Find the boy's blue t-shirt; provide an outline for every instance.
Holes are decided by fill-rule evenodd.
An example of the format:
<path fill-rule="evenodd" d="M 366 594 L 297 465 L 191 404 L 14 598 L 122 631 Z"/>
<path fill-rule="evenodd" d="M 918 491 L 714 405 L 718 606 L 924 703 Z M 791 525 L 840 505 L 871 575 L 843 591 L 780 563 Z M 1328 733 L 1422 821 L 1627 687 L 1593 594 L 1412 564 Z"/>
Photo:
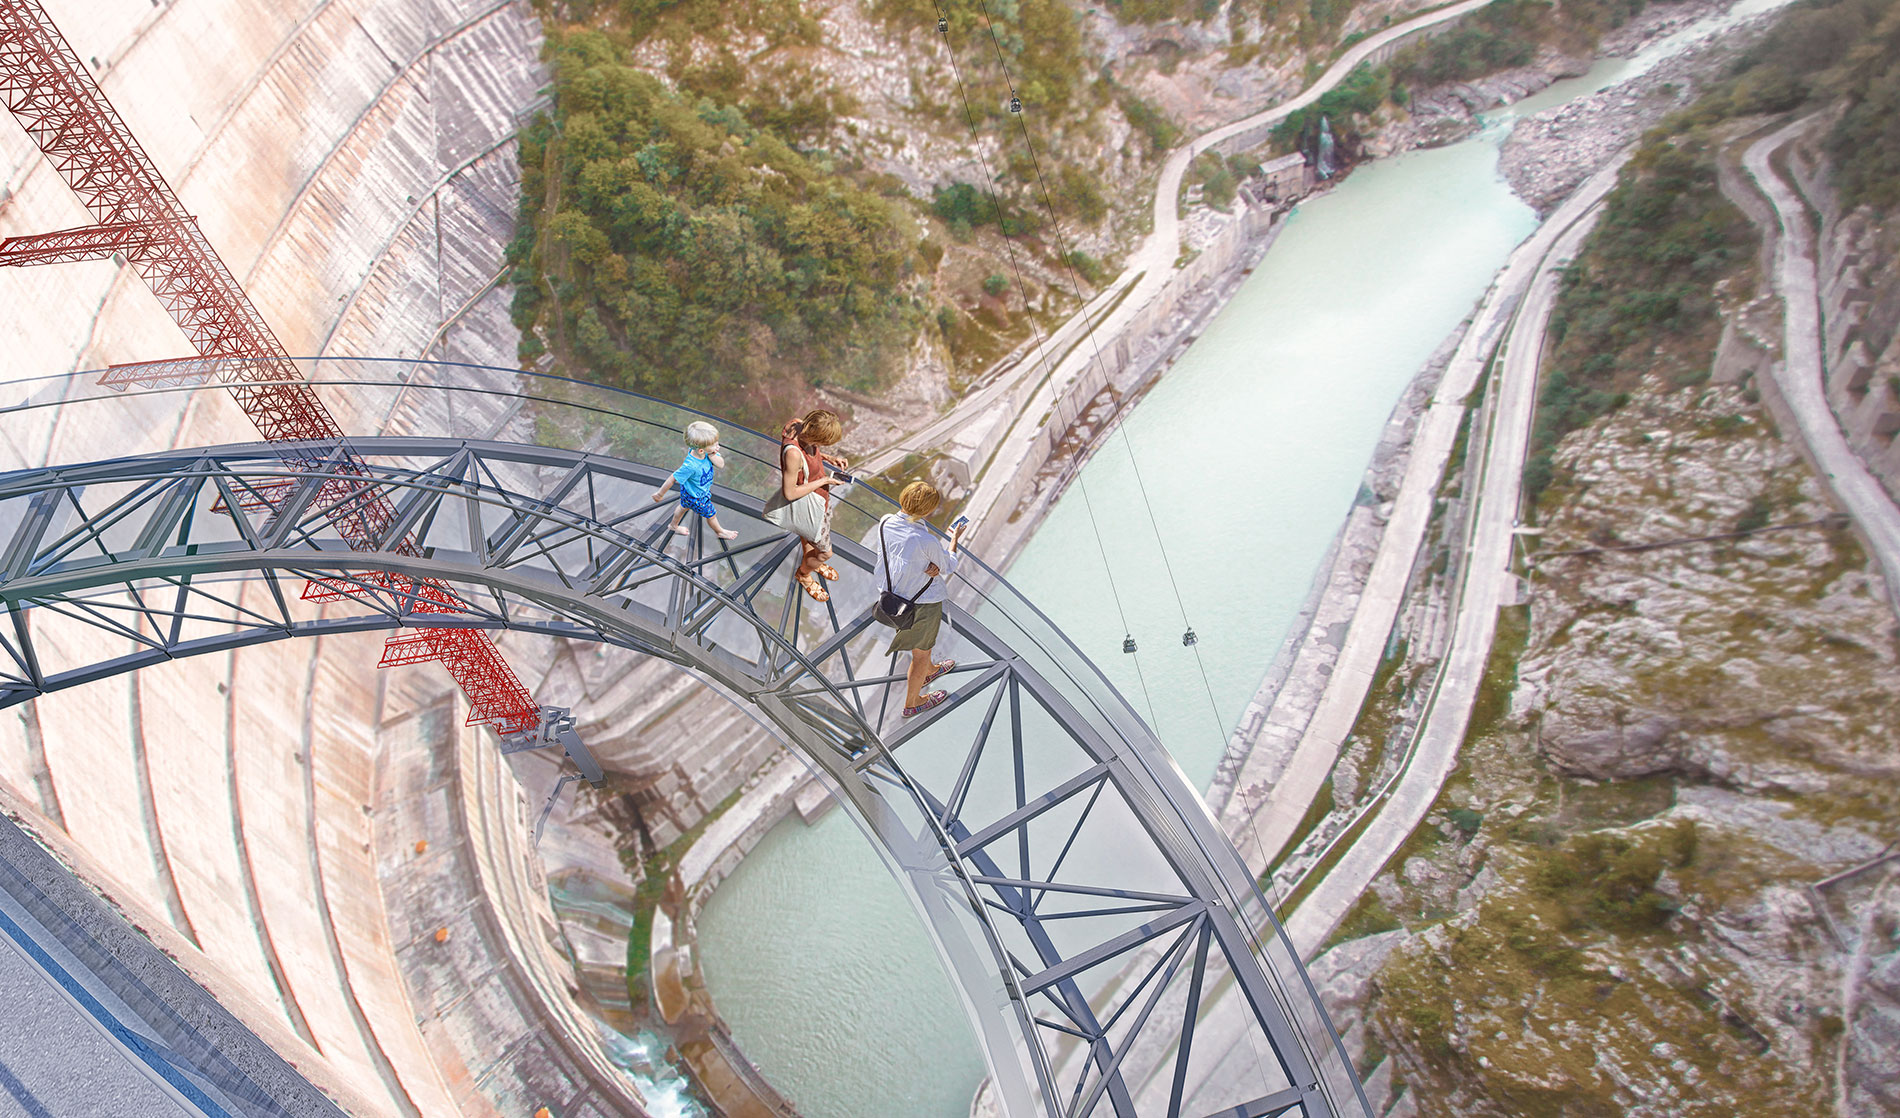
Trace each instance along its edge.
<path fill-rule="evenodd" d="M 683 494 L 699 500 L 709 500 L 715 469 L 709 457 L 700 457 L 689 452 L 682 465 L 673 475 Z"/>

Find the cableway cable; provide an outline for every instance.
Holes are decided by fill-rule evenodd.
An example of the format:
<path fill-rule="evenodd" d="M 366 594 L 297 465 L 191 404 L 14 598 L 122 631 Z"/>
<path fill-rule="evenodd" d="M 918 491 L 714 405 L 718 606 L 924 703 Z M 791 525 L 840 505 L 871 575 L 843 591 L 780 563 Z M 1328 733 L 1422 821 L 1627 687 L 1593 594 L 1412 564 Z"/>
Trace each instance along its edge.
<path fill-rule="evenodd" d="M 1044 210 L 1056 239 L 1060 262 L 1068 276 L 1072 294 L 1081 310 L 1084 330 L 1093 360 L 1107 386 L 1108 378 L 1092 319 L 1082 296 L 1074 259 L 1057 219 L 1035 144 L 1028 130 L 1019 93 L 1015 86 L 986 0 L 978 0 L 999 66 L 1010 94 L 1008 103 L 1034 170 Z M 1222 717 L 1200 649 L 1198 637 L 1191 623 L 1173 566 L 1127 432 L 1127 421 L 1125 417 L 1121 422 L 1114 422 L 1137 483 L 1138 491 L 1183 624 L 1182 644 L 1191 650 L 1223 751 L 1229 736 L 1229 725 Z M 1137 677 L 1150 713 L 1150 724 L 1159 734 L 1160 728 L 1140 665 L 1136 645 L 1123 613 L 1125 633 L 1124 649 L 1135 661 Z M 1264 842 L 1258 828 L 1258 808 L 1240 785 L 1237 772 L 1233 791 L 1241 796 L 1244 813 L 1258 848 L 1264 853 Z M 1099 549 L 1103 550 L 1104 568 L 1109 568 L 1079 462 L 1075 474 Z M 1270 871 L 1260 878 L 1260 882 L 1272 895 L 1268 916 L 1278 922 L 1272 911 L 1281 907 L 1277 886 Z M 1240 923 L 1256 952 L 1264 959 L 1267 949 L 1250 919 Z M 939 31 L 944 33 L 946 50 L 956 68 L 955 52 L 948 40 L 949 23 L 940 0 L 938 0 Z M 1249 1044 L 1258 1068 L 1264 1073 L 1267 1062 L 1259 1046 L 1261 1038 L 1248 1029 Z M 963 96 L 973 141 L 982 157 L 960 71 L 957 67 L 958 90 Z M 983 160 L 987 186 L 1001 226 L 1003 215 L 990 184 L 987 162 Z M 1018 273 L 1018 286 L 1022 289 L 1020 270 L 1011 245 L 1011 263 Z M 1053 385 L 1053 357 L 1045 351 L 1044 360 L 1050 367 L 1050 376 Z M 1077 401 L 1070 410 L 1079 418 L 1081 404 Z M 1056 409 L 1059 417 L 1061 392 L 1057 386 Z M 1109 575 L 1112 590 L 1115 582 L 1111 569 Z M 1118 613 L 1121 606 L 1118 592 L 1116 598 Z M 1024 290 L 1023 297 L 1026 310 L 1028 297 Z M 1005 229 L 1006 244 L 1010 240 Z"/>
<path fill-rule="evenodd" d="M 984 188 L 997 219 L 1026 319 L 1030 324 L 1033 342 L 1049 377 L 1053 378 L 1053 345 L 1047 344 L 1041 328 L 1029 311 L 1028 291 L 1013 239 L 1009 234 L 1007 218 L 994 187 L 995 179 L 990 170 L 975 123 L 974 113 L 956 54 L 949 41 L 949 18 L 941 0 L 937 0 L 938 31 L 944 38 L 945 52 L 950 61 L 975 152 L 984 177 Z M 1126 635 L 1131 631 L 1103 538 L 1088 495 L 1086 483 L 1078 471 L 1076 481 L 1117 612 Z M 1133 655 L 1137 677 L 1152 724 L 1157 719 L 1154 708 L 1137 655 Z M 1020 101 L 1012 87 L 1011 110 L 1020 117 Z M 1132 635 L 1125 638 L 1125 650 L 1135 653 Z M 1058 419 L 1060 397 L 1056 400 Z"/>
<path fill-rule="evenodd" d="M 1232 726 L 1223 718 L 1180 587 L 1128 434 L 1131 415 L 1114 424 L 1130 463 L 1141 503 L 1157 547 L 1183 625 L 1182 642 L 1192 653 L 1219 739 L 1225 744 Z M 1016 124 L 1035 174 L 1042 204 L 1057 242 L 1059 260 L 1068 276 L 1071 293 L 1083 310 L 1084 329 L 1095 365 L 1107 382 L 1106 366 L 1082 294 L 1073 254 L 1058 222 L 1038 152 L 1024 114 L 1016 112 Z M 989 36 L 1014 107 L 1021 102 L 986 0 L 979 0 Z M 1241 794 L 1250 826 L 1254 828 L 1256 844 L 1265 848 L 1258 830 L 1257 813 L 1237 781 L 1235 791 Z M 1270 873 L 1262 879 L 1275 896 L 1275 908 L 1279 907 L 1277 888 Z M 1083 483 L 1078 471 L 1078 486 Z M 1079 403 L 1072 410 L 1079 412 Z"/>

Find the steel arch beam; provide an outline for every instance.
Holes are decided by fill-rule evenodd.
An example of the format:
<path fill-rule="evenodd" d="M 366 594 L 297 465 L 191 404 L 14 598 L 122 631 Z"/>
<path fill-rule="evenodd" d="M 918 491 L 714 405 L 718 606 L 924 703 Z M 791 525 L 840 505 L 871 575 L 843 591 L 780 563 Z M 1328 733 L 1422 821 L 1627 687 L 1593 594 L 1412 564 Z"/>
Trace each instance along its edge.
<path fill-rule="evenodd" d="M 1230 849 L 1185 781 L 1064 675 L 1064 667 L 999 600 L 969 586 L 945 610 L 961 658 L 955 700 L 910 723 L 895 717 L 903 678 L 882 660 L 867 612 L 869 579 L 837 584 L 838 596 L 822 610 L 788 587 L 797 543 L 761 519 L 761 501 L 742 492 L 715 491 L 738 542 L 672 536 L 666 507 L 648 499 L 669 470 L 550 447 L 446 439 L 391 437 L 213 448 L 0 475 L 0 707 L 171 659 L 293 637 L 413 626 L 507 629 L 607 642 L 677 663 L 759 710 L 827 776 L 912 895 L 956 984 L 1011 1116 L 1359 1114 L 1362 1101 L 1310 985 L 1249 881 L 1236 881 Z M 1238 1035 L 1261 1052 L 1251 1068 L 1194 1048 L 1216 989 L 1236 989 L 1248 1015 Z M 127 651 L 105 659 L 62 663 L 42 633 L 76 623 L 118 635 Z M 382 500 L 396 515 L 376 550 L 356 550 L 337 523 L 360 500 Z M 303 601 L 297 590 L 307 578 L 344 592 L 328 607 Z M 866 549 L 837 539 L 838 559 L 864 573 L 873 566 Z M 448 607 L 424 587 L 451 587 Z M 328 473 L 309 462 L 349 462 Z"/>

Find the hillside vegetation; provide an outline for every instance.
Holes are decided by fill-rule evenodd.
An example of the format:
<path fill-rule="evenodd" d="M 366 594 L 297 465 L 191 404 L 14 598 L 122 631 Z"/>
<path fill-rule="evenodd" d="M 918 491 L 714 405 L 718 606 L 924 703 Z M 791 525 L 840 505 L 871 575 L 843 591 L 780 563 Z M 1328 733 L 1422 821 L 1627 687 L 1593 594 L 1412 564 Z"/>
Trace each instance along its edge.
<path fill-rule="evenodd" d="M 802 127 L 742 98 L 722 103 L 668 85 L 631 65 L 610 37 L 596 30 L 550 30 L 556 114 L 537 121 L 522 138 L 524 180 L 521 231 L 510 252 L 517 285 L 514 313 L 528 359 L 550 346 L 559 365 L 589 379 L 755 420 L 790 408 L 808 382 L 826 379 L 867 388 L 900 359 L 920 315 L 910 290 L 914 233 L 902 209 L 786 143 L 783 134 Z"/>
<path fill-rule="evenodd" d="M 1335 47 L 1353 0 L 1122 0 L 1097 10 L 1076 0 L 834 0 L 537 0 L 552 78 L 552 106 L 523 132 L 519 230 L 507 253 L 523 362 L 770 425 L 825 386 L 873 396 L 910 372 L 952 394 L 1037 331 L 1051 328 L 1099 285 L 1146 215 L 1144 174 L 1184 137 L 1153 78 L 1186 57 L 1169 20 L 1199 24 L 1192 63 L 1212 74 L 1227 66 L 1285 69 L 1267 50 L 1315 63 Z M 1085 27 L 1106 17 L 1120 21 L 1136 47 L 1107 58 Z M 1203 169 L 1204 195 L 1224 205 L 1250 163 Z M 1376 111 L 1390 85 L 1379 73 L 1345 91 L 1346 110 Z M 1025 112 L 1007 111 L 1012 90 Z"/>
<path fill-rule="evenodd" d="M 1705 377 L 1719 337 L 1718 296 L 1740 301 L 1751 295 L 1755 281 L 1749 261 L 1758 240 L 1746 219 L 1716 188 L 1714 131 L 1726 121 L 1763 114 L 1810 111 L 1838 101 L 1845 109 L 1825 139 L 1846 202 L 1900 203 L 1900 54 L 1900 5 L 1893 0 L 1802 0 L 1708 94 L 1646 136 L 1608 200 L 1601 220 L 1568 273 L 1550 325 L 1553 345 L 1525 479 L 1533 498 L 1554 480 L 1551 452 L 1561 438 L 1625 403 L 1631 386 L 1653 372 L 1677 384 L 1695 384 Z"/>
<path fill-rule="evenodd" d="M 1744 384 L 1707 384 L 1723 312 L 1752 300 L 1759 235 L 1718 191 L 1717 158 L 1793 113 L 1833 110 L 1838 179 L 1853 164 L 1863 200 L 1890 180 L 1891 138 L 1844 142 L 1851 129 L 1880 128 L 1897 58 L 1893 0 L 1799 2 L 1696 103 L 1646 136 L 1564 284 L 1526 483 L 1539 490 L 1529 608 L 1506 608 L 1471 731 L 1435 808 L 1342 934 L 1391 932 L 1373 996 L 1374 1054 L 1389 1053 L 1418 1115 L 1603 1115 L 1680 1116 L 1891 1112 L 1893 1027 L 1891 918 L 1871 883 L 1810 887 L 1891 847 L 1895 833 L 1897 627 L 1882 584 L 1852 533 L 1831 522 L 1824 488 Z M 1865 912 L 1863 977 L 1843 982 L 1856 914 Z M 1735 543 L 1685 542 L 1695 537 L 1775 525 L 1791 526 Z"/>
<path fill-rule="evenodd" d="M 1003 270 L 1001 236 L 1013 237 L 1046 272 L 1066 262 L 1094 282 L 1102 270 L 1087 253 L 1061 254 L 1049 215 L 1087 229 L 1106 220 L 1110 203 L 1085 164 L 1045 145 L 1039 167 L 1001 100 L 983 95 L 1006 65 L 1015 90 L 1043 119 L 1082 118 L 1117 100 L 1082 47 L 1078 12 L 1061 0 L 1025 0 L 949 9 L 978 131 L 999 140 L 1004 152 L 994 183 L 953 181 L 924 199 L 863 159 L 865 106 L 827 67 L 827 28 L 802 0 L 541 0 L 554 102 L 522 135 L 523 186 L 518 232 L 508 254 L 523 358 L 583 379 L 637 390 L 763 424 L 807 401 L 817 385 L 874 393 L 905 369 L 920 334 L 940 336 L 958 361 L 975 364 L 1007 349 L 1029 323 L 983 282 Z M 873 0 L 850 13 L 917 52 L 912 77 L 946 61 L 936 40 L 937 7 L 928 0 Z M 914 110 L 920 138 L 968 134 L 963 99 L 919 87 Z"/>
<path fill-rule="evenodd" d="M 1412 91 L 1453 82 L 1465 82 L 1531 63 L 1544 51 L 1554 50 L 1573 55 L 1591 53 L 1603 36 L 1645 9 L 1648 0 L 1499 0 L 1463 18 L 1444 33 L 1414 42 L 1400 50 L 1386 66 L 1361 65 L 1347 80 L 1306 108 L 1293 113 L 1276 128 L 1271 138 L 1276 151 L 1314 150 L 1322 117 L 1327 120 L 1347 157 L 1355 157 L 1363 133 L 1372 126 L 1386 105 L 1407 106 Z"/>
<path fill-rule="evenodd" d="M 1391 64 L 1398 84 L 1414 88 L 1454 81 L 1467 81 L 1532 62 L 1540 48 L 1548 47 L 1572 54 L 1591 52 L 1604 34 L 1620 26 L 1645 9 L 1648 0 L 1566 0 L 1561 5 L 1547 0 L 1498 0 L 1443 34 L 1416 43 L 1400 51 Z"/>

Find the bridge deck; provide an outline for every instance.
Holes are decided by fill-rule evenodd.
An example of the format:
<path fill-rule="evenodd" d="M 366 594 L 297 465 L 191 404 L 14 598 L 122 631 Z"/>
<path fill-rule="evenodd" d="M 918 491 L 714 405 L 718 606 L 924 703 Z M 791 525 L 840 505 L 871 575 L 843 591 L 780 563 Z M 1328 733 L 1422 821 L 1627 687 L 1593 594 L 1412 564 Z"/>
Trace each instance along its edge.
<path fill-rule="evenodd" d="M 970 562 L 955 583 L 938 652 L 958 658 L 950 702 L 914 721 L 900 719 L 901 675 L 869 613 L 871 552 L 859 544 L 891 505 L 866 487 L 841 498 L 832 531 L 844 577 L 821 607 L 791 586 L 798 541 L 761 519 L 763 498 L 776 483 L 777 442 L 728 427 L 715 502 L 739 539 L 718 542 L 700 521 L 684 541 L 666 530 L 673 506 L 649 500 L 681 456 L 681 427 L 697 415 L 661 402 L 542 378 L 513 393 L 457 385 L 456 370 L 326 362 L 320 390 L 386 395 L 414 435 L 313 443 L 184 450 L 0 476 L 0 595 L 15 623 L 0 630 L 0 706 L 167 660 L 301 635 L 448 625 L 536 632 L 611 643 L 678 663 L 770 720 L 847 805 L 916 904 L 964 1001 L 1009 1114 L 1352 1114 L 1363 1108 L 1351 1071 L 1297 959 L 1245 867 L 1145 723 L 1051 623 L 981 562 Z M 1231 987 L 1253 1014 L 1250 1067 L 1192 1044 L 1216 992 Z M 355 550 L 340 523 L 368 495 L 396 513 L 378 550 Z M 50 383 L 37 399 L 76 414 L 99 394 L 73 380 Z M 533 423 L 533 444 L 495 441 L 497 397 Z M 107 659 L 73 652 L 99 643 L 55 637 L 91 630 L 117 634 L 129 651 Z M 427 600 L 418 586 L 450 586 L 455 601 Z M 343 592 L 304 600 L 308 579 Z"/>

